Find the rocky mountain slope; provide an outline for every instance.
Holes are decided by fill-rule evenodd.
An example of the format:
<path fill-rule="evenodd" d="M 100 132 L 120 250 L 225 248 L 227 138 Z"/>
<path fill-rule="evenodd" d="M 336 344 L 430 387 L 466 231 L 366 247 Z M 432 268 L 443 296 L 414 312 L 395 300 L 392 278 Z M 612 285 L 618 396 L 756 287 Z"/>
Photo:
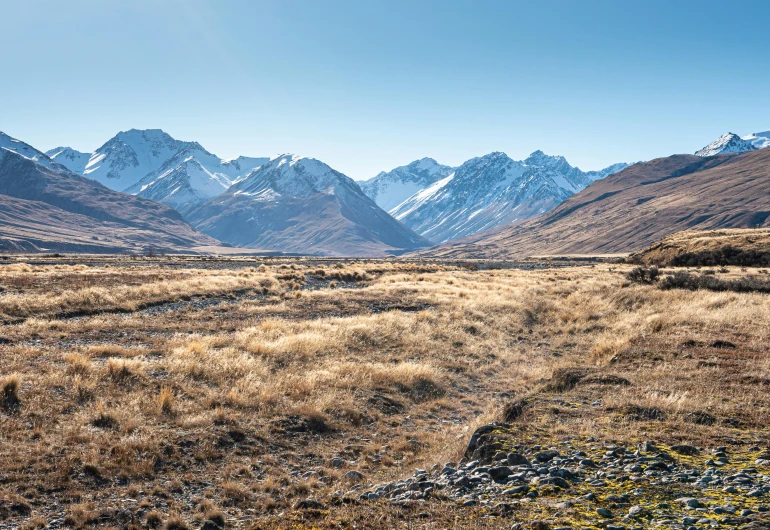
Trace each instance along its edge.
<path fill-rule="evenodd" d="M 758 149 L 752 143 L 744 139 L 733 133 L 726 133 L 716 140 L 695 153 L 696 156 L 705 157 L 728 153 L 740 153 Z"/>
<path fill-rule="evenodd" d="M 85 169 L 91 157 L 91 153 L 86 153 L 78 151 L 70 147 L 58 147 L 45 152 L 45 154 L 53 160 L 69 169 L 69 170 L 81 175 L 85 172 Z"/>
<path fill-rule="evenodd" d="M 365 195 L 354 181 L 318 160 L 291 155 L 282 155 L 272 159 L 222 194 L 206 202 L 188 214 L 187 219 L 200 230 L 220 240 L 240 247 L 269 249 L 308 254 L 370 256 L 380 255 L 428 246 L 429 242 L 397 222 Z"/>
<path fill-rule="evenodd" d="M 200 147 L 183 149 L 135 184 L 124 191 L 128 193 L 154 200 L 170 206 L 184 214 L 200 204 L 224 192 L 235 182 L 257 167 L 268 161 L 270 158 L 253 158 L 243 157 L 230 161 L 224 161 Z"/>
<path fill-rule="evenodd" d="M 770 215 L 770 150 L 762 149 L 739 154 L 704 157 L 689 155 L 676 155 L 633 165 L 620 172 L 594 183 L 547 214 L 516 226 L 503 227 L 430 249 L 426 254 L 443 257 L 472 257 L 502 259 L 516 259 L 536 255 L 569 254 L 610 254 L 637 251 L 670 234 L 687 229 L 702 230 L 767 226 Z"/>
<path fill-rule="evenodd" d="M 736 134 L 730 132 L 723 135 L 713 142 L 696 152 L 695 155 L 700 156 L 714 156 L 720 154 L 745 152 L 763 148 L 770 147 L 770 131 L 764 131 L 740 137 Z"/>
<path fill-rule="evenodd" d="M 375 201 L 383 210 L 388 211 L 394 208 L 413 195 L 451 174 L 454 168 L 439 164 L 432 158 L 423 158 L 407 165 L 398 167 L 388 172 L 382 172 L 373 178 L 359 184 L 364 193 Z"/>
<path fill-rule="evenodd" d="M 177 140 L 161 130 L 132 130 L 119 133 L 93 153 L 86 154 L 67 147 L 52 149 L 47 153 L 51 158 L 77 173 L 100 182 L 111 189 L 137 195 L 163 203 L 182 211 L 186 211 L 226 190 L 230 185 L 264 163 L 269 158 L 240 157 L 230 160 L 224 160 L 209 152 L 196 142 L 188 142 Z"/>
<path fill-rule="evenodd" d="M 497 152 L 467 161 L 453 172 L 412 196 L 390 211 L 393 216 L 407 226 L 434 242 L 442 242 L 466 236 L 502 225 L 527 219 L 550 210 L 594 181 L 626 167 L 626 164 L 616 164 L 600 171 L 586 172 L 569 165 L 563 157 L 546 155 L 541 151 L 536 151 L 523 161 L 514 161 L 504 153 Z"/>
<path fill-rule="evenodd" d="M 113 191 L 90 179 L 77 175 L 30 146 L 0 133 L 0 249 L 30 251 L 46 249 L 59 251 L 106 252 L 140 251 L 149 247 L 177 250 L 201 246 L 218 245 L 217 241 L 196 231 L 184 221 L 179 213 L 168 207 L 154 202 Z"/>

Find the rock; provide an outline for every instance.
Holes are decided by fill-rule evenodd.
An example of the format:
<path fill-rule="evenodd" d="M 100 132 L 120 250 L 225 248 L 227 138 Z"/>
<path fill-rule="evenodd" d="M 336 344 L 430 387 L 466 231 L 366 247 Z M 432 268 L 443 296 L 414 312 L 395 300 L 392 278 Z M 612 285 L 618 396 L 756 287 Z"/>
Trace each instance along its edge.
<path fill-rule="evenodd" d="M 559 456 L 559 452 L 554 450 L 548 450 L 544 451 L 541 451 L 535 454 L 535 459 L 539 462 L 544 462 L 542 463 L 548 462 L 554 458 Z"/>
<path fill-rule="evenodd" d="M 503 494 L 508 495 L 512 495 L 521 494 L 525 493 L 529 491 L 529 487 L 524 485 L 520 485 L 522 486 L 517 486 L 509 488 L 506 489 L 502 491 Z"/>
<path fill-rule="evenodd" d="M 676 499 L 676 502 L 683 504 L 691 508 L 698 508 L 702 506 L 700 502 L 695 498 L 689 497 L 684 497 Z"/>
<path fill-rule="evenodd" d="M 559 487 L 563 489 L 567 489 L 571 486 L 566 480 L 560 477 L 556 476 L 550 476 L 543 478 L 539 479 L 539 485 L 553 485 Z"/>
<path fill-rule="evenodd" d="M 321 502 L 315 500 L 309 499 L 304 499 L 298 501 L 294 506 L 295 509 L 314 509 L 319 510 L 325 507 Z"/>
<path fill-rule="evenodd" d="M 642 506 L 638 505 L 633 505 L 629 510 L 629 515 L 632 516 L 637 516 L 641 515 L 645 513 L 645 509 Z"/>
<path fill-rule="evenodd" d="M 530 466 L 530 462 L 525 456 L 518 453 L 508 453 L 507 458 L 507 464 L 510 466 Z"/>
<path fill-rule="evenodd" d="M 358 471 L 352 470 L 344 474 L 343 477 L 346 480 L 356 483 L 360 482 L 364 479 L 364 475 Z"/>
<path fill-rule="evenodd" d="M 512 474 L 511 468 L 506 466 L 501 466 L 497 467 L 493 467 L 488 470 L 490 477 L 494 480 L 499 482 L 504 481 Z"/>
<path fill-rule="evenodd" d="M 463 506 L 475 506 L 477 503 L 478 502 L 474 499 L 469 499 L 463 502 Z"/>
<path fill-rule="evenodd" d="M 595 467 L 596 465 L 594 461 L 592 459 L 588 458 L 584 458 L 579 461 L 579 465 L 586 467 Z"/>
<path fill-rule="evenodd" d="M 687 455 L 694 455 L 698 454 L 699 450 L 697 447 L 691 445 L 683 444 L 671 446 L 671 450 L 680 454 Z"/>
<path fill-rule="evenodd" d="M 492 513 L 499 515 L 508 515 L 514 511 L 513 505 L 506 503 L 498 503 L 493 505 L 491 509 Z"/>
<path fill-rule="evenodd" d="M 601 507 L 596 509 L 596 513 L 600 516 L 606 518 L 612 518 L 613 516 L 612 512 L 605 508 L 601 508 Z"/>
<path fill-rule="evenodd" d="M 344 466 L 345 464 L 345 460 L 341 458 L 336 457 L 331 459 L 331 463 L 332 467 L 336 468 L 340 468 Z"/>

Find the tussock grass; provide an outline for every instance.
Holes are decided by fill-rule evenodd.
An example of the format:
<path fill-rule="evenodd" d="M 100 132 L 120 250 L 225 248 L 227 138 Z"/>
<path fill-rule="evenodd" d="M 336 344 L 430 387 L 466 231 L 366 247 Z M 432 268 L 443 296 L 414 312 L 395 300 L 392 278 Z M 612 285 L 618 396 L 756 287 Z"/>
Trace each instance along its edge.
<path fill-rule="evenodd" d="M 115 498 L 133 498 L 144 505 L 147 528 L 177 519 L 195 527 L 219 513 L 229 518 L 250 517 L 270 528 L 302 498 L 326 499 L 337 489 L 348 489 L 342 478 L 350 469 L 364 473 L 364 483 L 411 475 L 414 468 L 459 461 L 472 430 L 513 411 L 511 404 L 525 397 L 527 404 L 513 418 L 523 443 L 554 444 L 564 437 L 591 436 L 634 442 L 644 431 L 666 440 L 699 442 L 760 431 L 770 418 L 765 396 L 770 380 L 770 359 L 766 354 L 770 308 L 766 293 L 665 290 L 626 279 L 631 266 L 525 271 L 386 261 L 317 263 L 300 259 L 232 269 L 128 269 L 97 267 L 20 266 L 0 273 L 14 278 L 10 305 L 0 300 L 0 313 L 27 317 L 4 328 L 7 344 L 0 344 L 4 373 L 18 373 L 15 394 L 21 402 L 0 430 L 0 471 L 15 494 L 54 488 L 74 527 L 98 522 L 120 527 L 112 509 Z M 213 295 L 206 303 L 143 312 L 133 310 L 155 302 Z M 576 368 L 587 374 L 581 383 L 557 385 L 558 376 Z M 732 269 L 718 278 L 736 279 L 753 273 Z M 76 318 L 53 317 L 93 303 Z M 188 513 L 189 501 L 208 508 Z M 736 348 L 711 347 L 718 341 L 734 343 Z M 85 474 L 86 464 L 99 473 Z"/>

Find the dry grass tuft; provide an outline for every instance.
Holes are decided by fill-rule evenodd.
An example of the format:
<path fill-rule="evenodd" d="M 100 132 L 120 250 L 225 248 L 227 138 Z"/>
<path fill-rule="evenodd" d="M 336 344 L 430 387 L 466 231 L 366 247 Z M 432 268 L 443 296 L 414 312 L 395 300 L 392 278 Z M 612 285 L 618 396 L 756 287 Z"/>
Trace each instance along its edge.
<path fill-rule="evenodd" d="M 161 414 L 165 415 L 170 417 L 175 415 L 174 400 L 174 396 L 170 389 L 166 387 L 163 387 L 158 397 L 158 402 Z"/>
<path fill-rule="evenodd" d="M 19 391 L 21 384 L 21 379 L 18 374 L 14 374 L 5 378 L 0 385 L 0 404 L 4 409 L 8 411 L 16 409 L 21 405 L 21 401 L 19 397 Z"/>

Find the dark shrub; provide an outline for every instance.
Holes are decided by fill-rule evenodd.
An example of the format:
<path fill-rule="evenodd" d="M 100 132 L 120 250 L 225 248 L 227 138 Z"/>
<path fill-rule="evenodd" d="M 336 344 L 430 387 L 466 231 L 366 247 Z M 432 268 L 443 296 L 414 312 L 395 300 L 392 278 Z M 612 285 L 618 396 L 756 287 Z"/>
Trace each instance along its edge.
<path fill-rule="evenodd" d="M 625 275 L 629 280 L 635 283 L 642 284 L 651 284 L 657 281 L 660 275 L 658 267 L 654 266 L 648 268 L 642 267 L 637 267 Z"/>
<path fill-rule="evenodd" d="M 717 249 L 707 251 L 691 252 L 684 253 L 671 259 L 668 264 L 671 266 L 686 266 L 690 267 L 705 266 L 725 266 L 729 265 L 738 266 L 752 266 L 756 267 L 765 266 L 770 266 L 770 252 L 754 250 L 746 250 L 728 245 Z"/>
<path fill-rule="evenodd" d="M 684 272 L 677 272 L 672 275 L 665 276 L 659 283 L 659 288 L 666 290 L 670 289 L 705 290 L 714 291 L 751 292 L 770 293 L 770 280 L 753 276 L 748 276 L 733 280 L 722 280 L 714 276 L 706 275 L 697 275 Z"/>

